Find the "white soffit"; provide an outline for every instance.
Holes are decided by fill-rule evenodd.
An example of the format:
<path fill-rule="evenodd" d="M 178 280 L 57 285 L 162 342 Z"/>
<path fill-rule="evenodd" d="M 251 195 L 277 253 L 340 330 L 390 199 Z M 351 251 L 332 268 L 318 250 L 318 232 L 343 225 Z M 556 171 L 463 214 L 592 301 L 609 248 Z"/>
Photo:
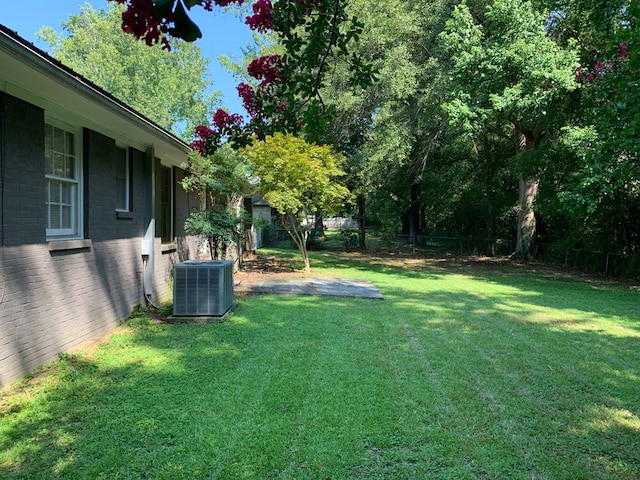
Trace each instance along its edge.
<path fill-rule="evenodd" d="M 0 31 L 0 90 L 34 104 L 53 114 L 79 126 L 90 128 L 143 151 L 150 146 L 154 147 L 156 156 L 162 159 L 165 164 L 179 165 L 185 161 L 190 150 L 187 144 L 84 78 L 16 35 L 2 27 Z"/>

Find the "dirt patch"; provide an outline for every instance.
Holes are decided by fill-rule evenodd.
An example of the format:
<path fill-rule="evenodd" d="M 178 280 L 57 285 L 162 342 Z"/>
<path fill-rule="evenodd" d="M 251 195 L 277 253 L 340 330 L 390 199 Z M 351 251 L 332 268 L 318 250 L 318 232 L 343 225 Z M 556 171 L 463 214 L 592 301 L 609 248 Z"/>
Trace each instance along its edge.
<path fill-rule="evenodd" d="M 375 268 L 375 266 L 402 268 L 415 271 L 440 273 L 457 271 L 462 272 L 471 271 L 475 268 L 484 268 L 494 273 L 505 275 L 513 275 L 524 274 L 537 275 L 543 278 L 569 278 L 603 286 L 616 286 L 628 288 L 640 291 L 640 280 L 623 279 L 585 272 L 562 265 L 550 264 L 531 261 L 525 261 L 510 257 L 498 257 L 476 256 L 457 257 L 450 255 L 438 257 L 427 257 L 416 255 L 385 251 L 356 252 L 335 252 L 336 257 L 341 257 L 366 263 Z M 262 282 L 269 278 L 279 279 L 283 280 L 304 277 L 304 273 L 299 270 L 295 270 L 290 263 L 283 262 L 273 256 L 264 256 L 256 255 L 245 260 L 242 271 L 235 274 L 236 283 L 252 284 L 258 282 Z"/>
<path fill-rule="evenodd" d="M 234 273 L 234 282 L 236 286 L 243 285 L 241 286 L 252 285 L 261 282 L 268 278 L 271 279 L 279 279 L 284 280 L 294 278 L 300 278 L 304 277 L 304 272 L 295 270 L 292 266 L 279 260 L 274 256 L 253 255 L 244 258 L 242 270 Z"/>

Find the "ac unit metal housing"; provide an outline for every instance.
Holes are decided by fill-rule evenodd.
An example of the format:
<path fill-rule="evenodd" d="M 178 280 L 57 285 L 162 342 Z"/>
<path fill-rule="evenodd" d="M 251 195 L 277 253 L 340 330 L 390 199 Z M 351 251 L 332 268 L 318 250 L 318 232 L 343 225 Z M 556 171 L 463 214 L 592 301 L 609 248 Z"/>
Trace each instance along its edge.
<path fill-rule="evenodd" d="M 174 291 L 173 316 L 224 316 L 233 305 L 234 298 L 233 293 L 233 262 L 226 260 L 190 260 L 174 265 L 173 271 Z"/>

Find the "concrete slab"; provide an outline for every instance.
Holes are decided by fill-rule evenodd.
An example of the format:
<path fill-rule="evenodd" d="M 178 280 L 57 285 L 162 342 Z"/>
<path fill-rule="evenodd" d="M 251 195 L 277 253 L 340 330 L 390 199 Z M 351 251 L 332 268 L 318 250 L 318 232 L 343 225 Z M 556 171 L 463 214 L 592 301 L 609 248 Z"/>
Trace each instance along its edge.
<path fill-rule="evenodd" d="M 174 324 L 188 323 L 203 324 L 220 323 L 226 320 L 229 314 L 237 307 L 237 303 L 235 301 L 231 306 L 223 315 L 219 316 L 177 316 L 171 315 L 166 318 L 166 322 Z"/>
<path fill-rule="evenodd" d="M 385 299 L 382 295 L 370 281 L 361 279 L 323 278 L 306 278 L 302 277 L 285 279 L 279 278 L 260 280 L 247 285 L 243 284 L 236 285 L 235 289 L 238 293 L 259 294 L 304 295 L 335 296 L 342 297 L 378 299 Z"/>

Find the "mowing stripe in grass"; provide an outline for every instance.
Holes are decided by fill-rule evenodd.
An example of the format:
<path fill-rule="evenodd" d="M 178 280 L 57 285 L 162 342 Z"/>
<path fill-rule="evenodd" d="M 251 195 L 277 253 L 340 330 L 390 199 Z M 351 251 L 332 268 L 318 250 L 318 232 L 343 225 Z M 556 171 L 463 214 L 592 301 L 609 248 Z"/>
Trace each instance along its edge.
<path fill-rule="evenodd" d="M 544 478 L 625 479 L 640 478 L 640 358 L 637 292 L 516 272 L 407 259 L 407 264 L 372 258 L 371 264 L 319 254 L 318 258 L 332 274 L 355 278 L 368 277 L 384 294 L 384 301 L 310 297 L 246 297 L 226 322 L 215 325 L 157 325 L 134 320 L 91 356 L 66 356 L 36 382 L 23 384 L 29 394 L 7 394 L 0 403 L 0 477 L 11 479 L 51 478 L 200 479 L 413 479 Z"/>

